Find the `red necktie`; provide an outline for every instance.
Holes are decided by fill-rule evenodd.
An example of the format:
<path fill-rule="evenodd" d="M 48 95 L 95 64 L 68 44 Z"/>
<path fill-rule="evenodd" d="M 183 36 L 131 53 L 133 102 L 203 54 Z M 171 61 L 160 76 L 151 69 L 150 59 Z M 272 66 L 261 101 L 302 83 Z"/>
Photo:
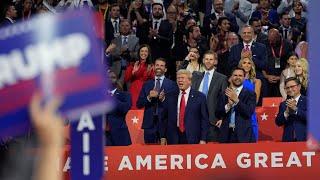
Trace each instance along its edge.
<path fill-rule="evenodd" d="M 186 92 L 184 91 L 182 91 L 181 99 L 180 103 L 179 116 L 179 130 L 182 132 L 186 131 L 185 130 L 184 122 L 185 118 L 184 120 L 185 114 L 185 109 L 186 105 L 185 100 L 185 96 Z"/>
<path fill-rule="evenodd" d="M 245 47 L 246 45 L 245 50 L 246 51 L 250 51 L 249 46 L 251 45 L 246 44 Z"/>

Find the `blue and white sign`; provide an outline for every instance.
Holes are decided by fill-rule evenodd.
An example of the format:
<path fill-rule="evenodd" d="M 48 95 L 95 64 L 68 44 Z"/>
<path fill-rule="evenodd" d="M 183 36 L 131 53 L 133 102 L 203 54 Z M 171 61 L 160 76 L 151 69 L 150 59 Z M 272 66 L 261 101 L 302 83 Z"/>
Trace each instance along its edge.
<path fill-rule="evenodd" d="M 86 111 L 82 113 L 79 121 L 72 122 L 71 127 L 71 179 L 91 179 L 95 180 L 102 179 L 104 170 L 103 166 L 104 160 L 104 136 L 102 116 L 97 116 L 93 117 L 89 112 Z"/>
<path fill-rule="evenodd" d="M 64 97 L 64 102 L 59 110 L 67 119 L 79 119 L 80 115 L 83 111 L 87 111 L 92 115 L 104 113 L 109 109 L 110 103 L 108 103 L 106 94 L 107 84 L 106 72 L 100 56 L 101 45 L 98 44 L 94 30 L 93 16 L 89 10 L 84 9 L 80 11 L 72 11 L 57 15 L 50 14 L 38 16 L 28 21 L 14 24 L 0 29 L 0 137 L 4 137 L 17 135 L 25 133 L 30 127 L 28 108 L 29 101 L 35 91 L 41 92 L 45 99 L 49 99 L 57 95 Z"/>

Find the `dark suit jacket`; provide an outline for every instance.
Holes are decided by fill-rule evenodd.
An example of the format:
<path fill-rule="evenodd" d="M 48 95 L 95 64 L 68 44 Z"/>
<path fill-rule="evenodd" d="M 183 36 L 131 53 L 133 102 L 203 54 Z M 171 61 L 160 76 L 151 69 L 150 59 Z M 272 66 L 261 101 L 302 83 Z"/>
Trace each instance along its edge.
<path fill-rule="evenodd" d="M 215 71 L 213 74 L 212 79 L 210 83 L 207 98 L 207 105 L 209 113 L 209 120 L 211 124 L 215 124 L 217 121 L 215 114 L 216 109 L 217 105 L 217 101 L 220 94 L 220 93 L 224 93 L 225 90 L 227 86 L 227 78 L 226 76 Z M 199 90 L 200 85 L 202 80 L 204 76 L 204 72 L 200 73 L 201 72 L 194 72 L 192 78 L 192 88 L 198 90 Z"/>
<path fill-rule="evenodd" d="M 110 46 L 111 41 L 115 38 L 114 36 L 114 32 L 113 23 L 112 23 L 110 18 L 108 18 L 105 22 L 105 41 L 108 47 L 109 44 Z M 120 29 L 121 18 L 119 21 L 119 31 Z"/>
<path fill-rule="evenodd" d="M 266 46 L 260 43 L 254 42 L 253 41 L 251 49 L 254 63 L 255 63 L 257 78 L 259 79 L 263 78 L 262 71 L 267 69 L 267 62 L 268 64 L 267 57 L 267 51 Z M 228 59 L 231 69 L 238 66 L 239 62 L 241 58 L 241 53 L 244 47 L 243 43 L 241 42 L 236 45 L 232 46 L 230 51 Z"/>
<path fill-rule="evenodd" d="M 158 32 L 159 37 L 155 39 L 153 38 L 149 38 L 148 36 L 149 32 L 149 28 L 153 28 L 153 22 L 151 21 L 143 23 L 145 24 L 139 25 L 137 27 L 140 33 L 137 34 L 138 37 L 140 41 L 140 44 L 149 44 L 152 50 L 151 53 L 152 53 L 152 57 L 154 60 L 160 57 L 167 58 L 169 58 L 173 35 L 172 25 L 170 24 L 168 20 L 162 20 L 159 27 Z"/>
<path fill-rule="evenodd" d="M 268 40 L 268 36 L 266 34 L 260 33 L 257 35 L 256 42 L 257 42 L 265 45 L 266 47 L 269 41 Z"/>
<path fill-rule="evenodd" d="M 185 111 L 185 131 L 187 140 L 189 144 L 198 144 L 202 140 L 206 141 L 206 138 L 209 125 L 208 116 L 208 112 L 206 103 L 206 99 L 205 95 L 198 91 L 191 89 L 188 99 Z M 162 105 L 164 109 L 162 118 L 160 125 L 160 136 L 167 139 L 168 144 L 179 144 L 179 137 L 178 133 L 179 131 L 177 125 L 177 104 L 178 100 L 179 92 L 168 95 Z"/>
<path fill-rule="evenodd" d="M 295 141 L 295 137 L 297 141 L 306 141 L 307 133 L 307 99 L 305 96 L 301 95 L 298 102 L 297 107 L 298 109 L 296 114 L 294 113 L 289 113 L 288 119 L 286 119 L 285 120 L 284 113 L 286 109 L 286 102 L 282 102 L 280 105 L 279 109 L 279 113 L 277 115 L 275 122 L 278 126 L 284 126 L 282 141 L 288 142 L 291 141 Z"/>
<path fill-rule="evenodd" d="M 208 38 L 210 38 L 211 34 L 211 33 L 216 34 L 217 32 L 217 26 L 216 26 L 212 24 L 212 28 L 210 28 L 211 21 L 215 20 L 217 19 L 215 13 L 213 13 L 209 15 L 204 17 L 203 25 L 203 29 L 204 35 Z M 233 14 L 225 12 L 225 16 L 227 17 L 230 22 L 230 31 L 237 33 L 238 33 L 239 29 L 239 27 L 237 23 L 236 18 Z"/>
<path fill-rule="evenodd" d="M 113 146 L 114 145 L 129 145 L 131 144 L 131 140 L 125 118 L 127 113 L 130 109 L 132 103 L 131 102 L 131 97 L 129 93 L 121 91 L 116 90 L 113 97 L 114 102 L 115 106 L 113 110 L 109 113 L 106 116 L 107 123 L 109 123 L 110 127 L 110 132 Z"/>
<path fill-rule="evenodd" d="M 145 82 L 140 92 L 139 97 L 137 101 L 136 105 L 140 110 L 140 108 L 144 108 L 144 115 L 143 119 L 142 128 L 145 129 L 154 128 L 158 126 L 158 122 L 154 122 L 154 117 L 156 109 L 157 107 L 158 109 L 158 119 L 161 119 L 162 111 L 162 107 L 158 105 L 159 101 L 158 99 L 154 98 L 151 99 L 151 102 L 148 101 L 147 97 L 152 89 L 154 89 L 155 85 L 155 79 Z M 176 83 L 166 78 L 164 78 L 160 91 L 160 93 L 163 89 L 165 93 L 165 95 L 169 94 L 173 92 L 177 92 L 178 91 L 178 87 Z"/>
<path fill-rule="evenodd" d="M 4 26 L 2 27 L 7 26 L 13 24 L 9 19 L 5 18 L 4 18 L 0 25 L 0 27 Z"/>
<path fill-rule="evenodd" d="M 256 104 L 256 97 L 255 93 L 244 88 L 243 88 L 240 93 L 238 99 L 239 97 L 239 101 L 238 104 L 234 107 L 235 109 L 235 131 L 237 135 L 238 139 L 238 142 L 245 143 L 251 142 L 255 142 L 255 138 L 253 132 L 251 122 L 251 117 L 255 110 Z M 222 94 L 219 99 L 218 106 L 216 113 L 217 118 L 223 120 L 220 129 L 220 142 L 224 143 L 229 141 L 228 137 L 229 135 L 229 126 L 231 113 L 230 109 L 227 114 L 225 111 L 225 106 L 228 102 L 228 98 L 226 95 Z"/>

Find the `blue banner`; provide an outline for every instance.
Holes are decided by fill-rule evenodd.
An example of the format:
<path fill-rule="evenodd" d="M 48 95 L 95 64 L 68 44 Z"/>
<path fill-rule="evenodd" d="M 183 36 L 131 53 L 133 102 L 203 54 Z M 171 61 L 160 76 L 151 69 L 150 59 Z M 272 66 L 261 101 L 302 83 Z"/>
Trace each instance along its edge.
<path fill-rule="evenodd" d="M 29 102 L 34 92 L 38 90 L 47 100 L 57 95 L 64 97 L 64 101 L 60 109 L 60 113 L 67 119 L 79 119 L 80 115 L 83 111 L 87 111 L 92 115 L 100 114 L 105 112 L 109 109 L 110 105 L 106 95 L 107 83 L 107 74 L 100 55 L 101 46 L 98 42 L 94 30 L 93 16 L 90 11 L 84 9 L 80 11 L 72 11 L 57 15 L 49 14 L 38 16 L 28 21 L 14 24 L 0 29 L 0 137 L 14 136 L 25 133 L 30 127 L 28 107 Z"/>
<path fill-rule="evenodd" d="M 309 132 L 314 139 L 320 142 L 320 130 L 319 132 L 320 124 L 320 120 L 318 119 L 319 115 L 320 99 L 320 63 L 319 38 L 320 26 L 319 21 L 320 13 L 319 9 L 320 5 L 320 1 L 313 0 L 309 2 L 308 10 L 309 12 L 308 32 L 309 50 L 309 56 L 308 60 L 310 64 L 309 69 L 310 76 L 309 83 L 309 107 L 308 122 Z"/>
<path fill-rule="evenodd" d="M 93 117 L 89 112 L 83 112 L 81 116 L 79 121 L 71 123 L 71 179 L 79 179 L 83 180 L 86 179 L 99 180 L 103 178 L 103 174 L 104 170 L 103 168 L 104 158 L 104 136 L 102 116 L 97 116 Z"/>

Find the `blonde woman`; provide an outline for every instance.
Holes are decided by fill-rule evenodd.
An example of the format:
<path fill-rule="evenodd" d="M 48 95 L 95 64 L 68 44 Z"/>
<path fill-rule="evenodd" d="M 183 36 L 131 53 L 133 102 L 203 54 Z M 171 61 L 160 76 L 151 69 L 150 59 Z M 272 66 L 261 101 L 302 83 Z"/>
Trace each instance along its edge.
<path fill-rule="evenodd" d="M 286 92 L 284 88 L 285 84 L 285 80 L 291 77 L 295 77 L 295 73 L 294 71 L 296 64 L 297 60 L 298 62 L 298 57 L 296 53 L 295 52 L 291 52 L 288 57 L 290 57 L 287 60 L 287 65 L 286 69 L 283 70 L 280 77 L 280 84 L 279 86 L 280 92 L 283 98 L 283 100 L 286 100 L 287 96 Z"/>
<path fill-rule="evenodd" d="M 308 61 L 304 58 L 300 58 L 297 62 L 294 70 L 296 77 L 300 80 L 301 84 L 301 94 L 305 96 L 307 95 L 308 83 L 308 72 L 309 74 L 308 67 Z"/>
<path fill-rule="evenodd" d="M 245 73 L 245 79 L 243 83 L 243 88 L 245 88 L 256 93 L 256 103 L 258 103 L 260 95 L 261 89 L 261 81 L 260 79 L 256 79 L 255 65 L 252 59 L 252 58 L 251 54 L 242 54 L 242 58 L 239 63 L 239 67 L 244 69 Z M 253 131 L 254 136 L 255 134 L 256 142 L 258 139 L 258 125 L 256 113 L 254 112 L 251 117 L 251 123 Z"/>

